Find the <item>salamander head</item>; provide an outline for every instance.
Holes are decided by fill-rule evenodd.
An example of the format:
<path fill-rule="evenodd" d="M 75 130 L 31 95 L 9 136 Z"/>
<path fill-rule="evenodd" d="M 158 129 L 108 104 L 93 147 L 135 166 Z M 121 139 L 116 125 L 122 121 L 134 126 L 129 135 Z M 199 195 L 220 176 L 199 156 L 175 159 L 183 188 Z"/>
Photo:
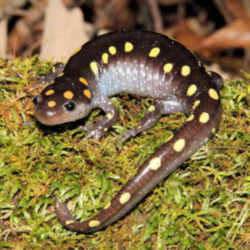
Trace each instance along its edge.
<path fill-rule="evenodd" d="M 56 79 L 54 83 L 46 87 L 42 92 L 42 93 L 34 98 L 35 110 L 35 116 L 42 124 L 51 126 L 65 123 L 74 121 L 82 118 L 88 115 L 91 109 L 90 101 L 92 96 L 88 86 L 84 85 L 80 83 L 74 83 L 70 78 L 61 77 Z"/>

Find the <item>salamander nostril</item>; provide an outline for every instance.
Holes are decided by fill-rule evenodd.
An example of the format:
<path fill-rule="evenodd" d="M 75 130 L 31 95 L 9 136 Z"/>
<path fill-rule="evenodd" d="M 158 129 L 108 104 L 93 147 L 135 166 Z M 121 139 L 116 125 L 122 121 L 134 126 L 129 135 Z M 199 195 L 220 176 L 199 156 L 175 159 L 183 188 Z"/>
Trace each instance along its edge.
<path fill-rule="evenodd" d="M 42 100 L 42 99 L 41 95 L 38 95 L 34 97 L 33 102 L 36 107 Z"/>

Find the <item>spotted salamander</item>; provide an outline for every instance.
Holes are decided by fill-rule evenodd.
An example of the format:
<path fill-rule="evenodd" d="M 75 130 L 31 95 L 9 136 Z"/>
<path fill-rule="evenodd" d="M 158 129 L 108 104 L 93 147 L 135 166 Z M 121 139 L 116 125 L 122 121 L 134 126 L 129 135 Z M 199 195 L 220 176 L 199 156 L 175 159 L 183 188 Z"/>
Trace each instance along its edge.
<path fill-rule="evenodd" d="M 99 214 L 88 220 L 79 222 L 72 216 L 64 203 L 56 201 L 56 213 L 59 220 L 68 230 L 87 233 L 96 231 L 116 221 L 127 213 L 161 181 L 174 170 L 193 153 L 206 142 L 209 137 L 214 133 L 219 124 L 221 113 L 220 97 L 218 87 L 222 80 L 216 72 L 207 72 L 200 62 L 181 44 L 165 36 L 153 32 L 141 31 L 123 31 L 103 35 L 85 44 L 71 57 L 65 67 L 63 72 L 34 99 L 35 107 L 35 117 L 44 125 L 55 125 L 77 120 L 88 115 L 91 110 L 97 107 L 105 111 L 105 117 L 101 120 L 83 128 L 87 131 L 86 137 L 101 138 L 106 130 L 114 124 L 117 119 L 118 114 L 117 110 L 108 98 L 122 92 L 142 96 L 152 97 L 154 101 L 138 126 L 129 130 L 124 134 L 123 141 L 153 126 L 163 114 L 172 113 L 179 111 L 185 112 L 188 116 L 184 124 L 171 139 L 166 141 L 156 152 L 139 167 L 138 171 L 116 195 L 108 205 Z"/>

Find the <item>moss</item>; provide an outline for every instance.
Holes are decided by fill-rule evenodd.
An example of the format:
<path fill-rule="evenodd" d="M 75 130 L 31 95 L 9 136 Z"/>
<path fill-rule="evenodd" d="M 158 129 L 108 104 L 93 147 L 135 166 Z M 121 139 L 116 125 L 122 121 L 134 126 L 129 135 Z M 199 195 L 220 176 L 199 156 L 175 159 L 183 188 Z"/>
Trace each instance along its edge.
<path fill-rule="evenodd" d="M 67 202 L 77 219 L 84 220 L 102 209 L 127 180 L 136 173 L 137 167 L 173 133 L 185 120 L 185 116 L 180 113 L 163 117 L 153 128 L 139 136 L 131 139 L 123 145 L 119 145 L 119 135 L 129 127 L 134 127 L 149 105 L 150 99 L 139 100 L 125 95 L 111 99 L 120 111 L 120 119 L 101 141 L 83 139 L 85 133 L 75 126 L 67 125 L 54 128 L 45 127 L 38 124 L 33 116 L 32 97 L 39 93 L 39 89 L 32 89 L 38 75 L 46 73 L 52 66 L 52 62 L 42 62 L 34 57 L 22 60 L 0 61 L 0 222 L 1 248 L 50 248 L 76 249 L 80 247 L 90 249 L 166 249 L 209 249 L 242 249 L 249 244 L 249 163 L 250 135 L 249 127 L 249 85 L 250 77 L 245 72 L 239 80 L 226 80 L 222 92 L 223 115 L 219 130 L 211 140 L 163 182 L 158 185 L 136 208 L 123 219 L 101 231 L 91 235 L 78 234 L 65 230 L 56 219 L 54 211 L 54 202 L 56 197 Z M 93 111 L 87 122 L 100 118 L 99 111 Z"/>

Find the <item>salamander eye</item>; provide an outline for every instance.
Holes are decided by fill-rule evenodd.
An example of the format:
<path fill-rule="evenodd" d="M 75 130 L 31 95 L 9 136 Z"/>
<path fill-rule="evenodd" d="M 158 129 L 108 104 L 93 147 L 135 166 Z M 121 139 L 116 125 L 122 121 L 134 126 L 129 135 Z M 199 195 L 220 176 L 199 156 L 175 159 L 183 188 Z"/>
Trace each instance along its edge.
<path fill-rule="evenodd" d="M 74 110 L 76 105 L 75 104 L 74 102 L 70 101 L 68 102 L 63 106 L 65 107 L 67 111 L 73 111 Z"/>
<path fill-rule="evenodd" d="M 41 101 L 42 103 L 42 98 L 39 94 L 38 96 L 35 96 L 33 100 L 34 105 L 37 106 Z"/>

